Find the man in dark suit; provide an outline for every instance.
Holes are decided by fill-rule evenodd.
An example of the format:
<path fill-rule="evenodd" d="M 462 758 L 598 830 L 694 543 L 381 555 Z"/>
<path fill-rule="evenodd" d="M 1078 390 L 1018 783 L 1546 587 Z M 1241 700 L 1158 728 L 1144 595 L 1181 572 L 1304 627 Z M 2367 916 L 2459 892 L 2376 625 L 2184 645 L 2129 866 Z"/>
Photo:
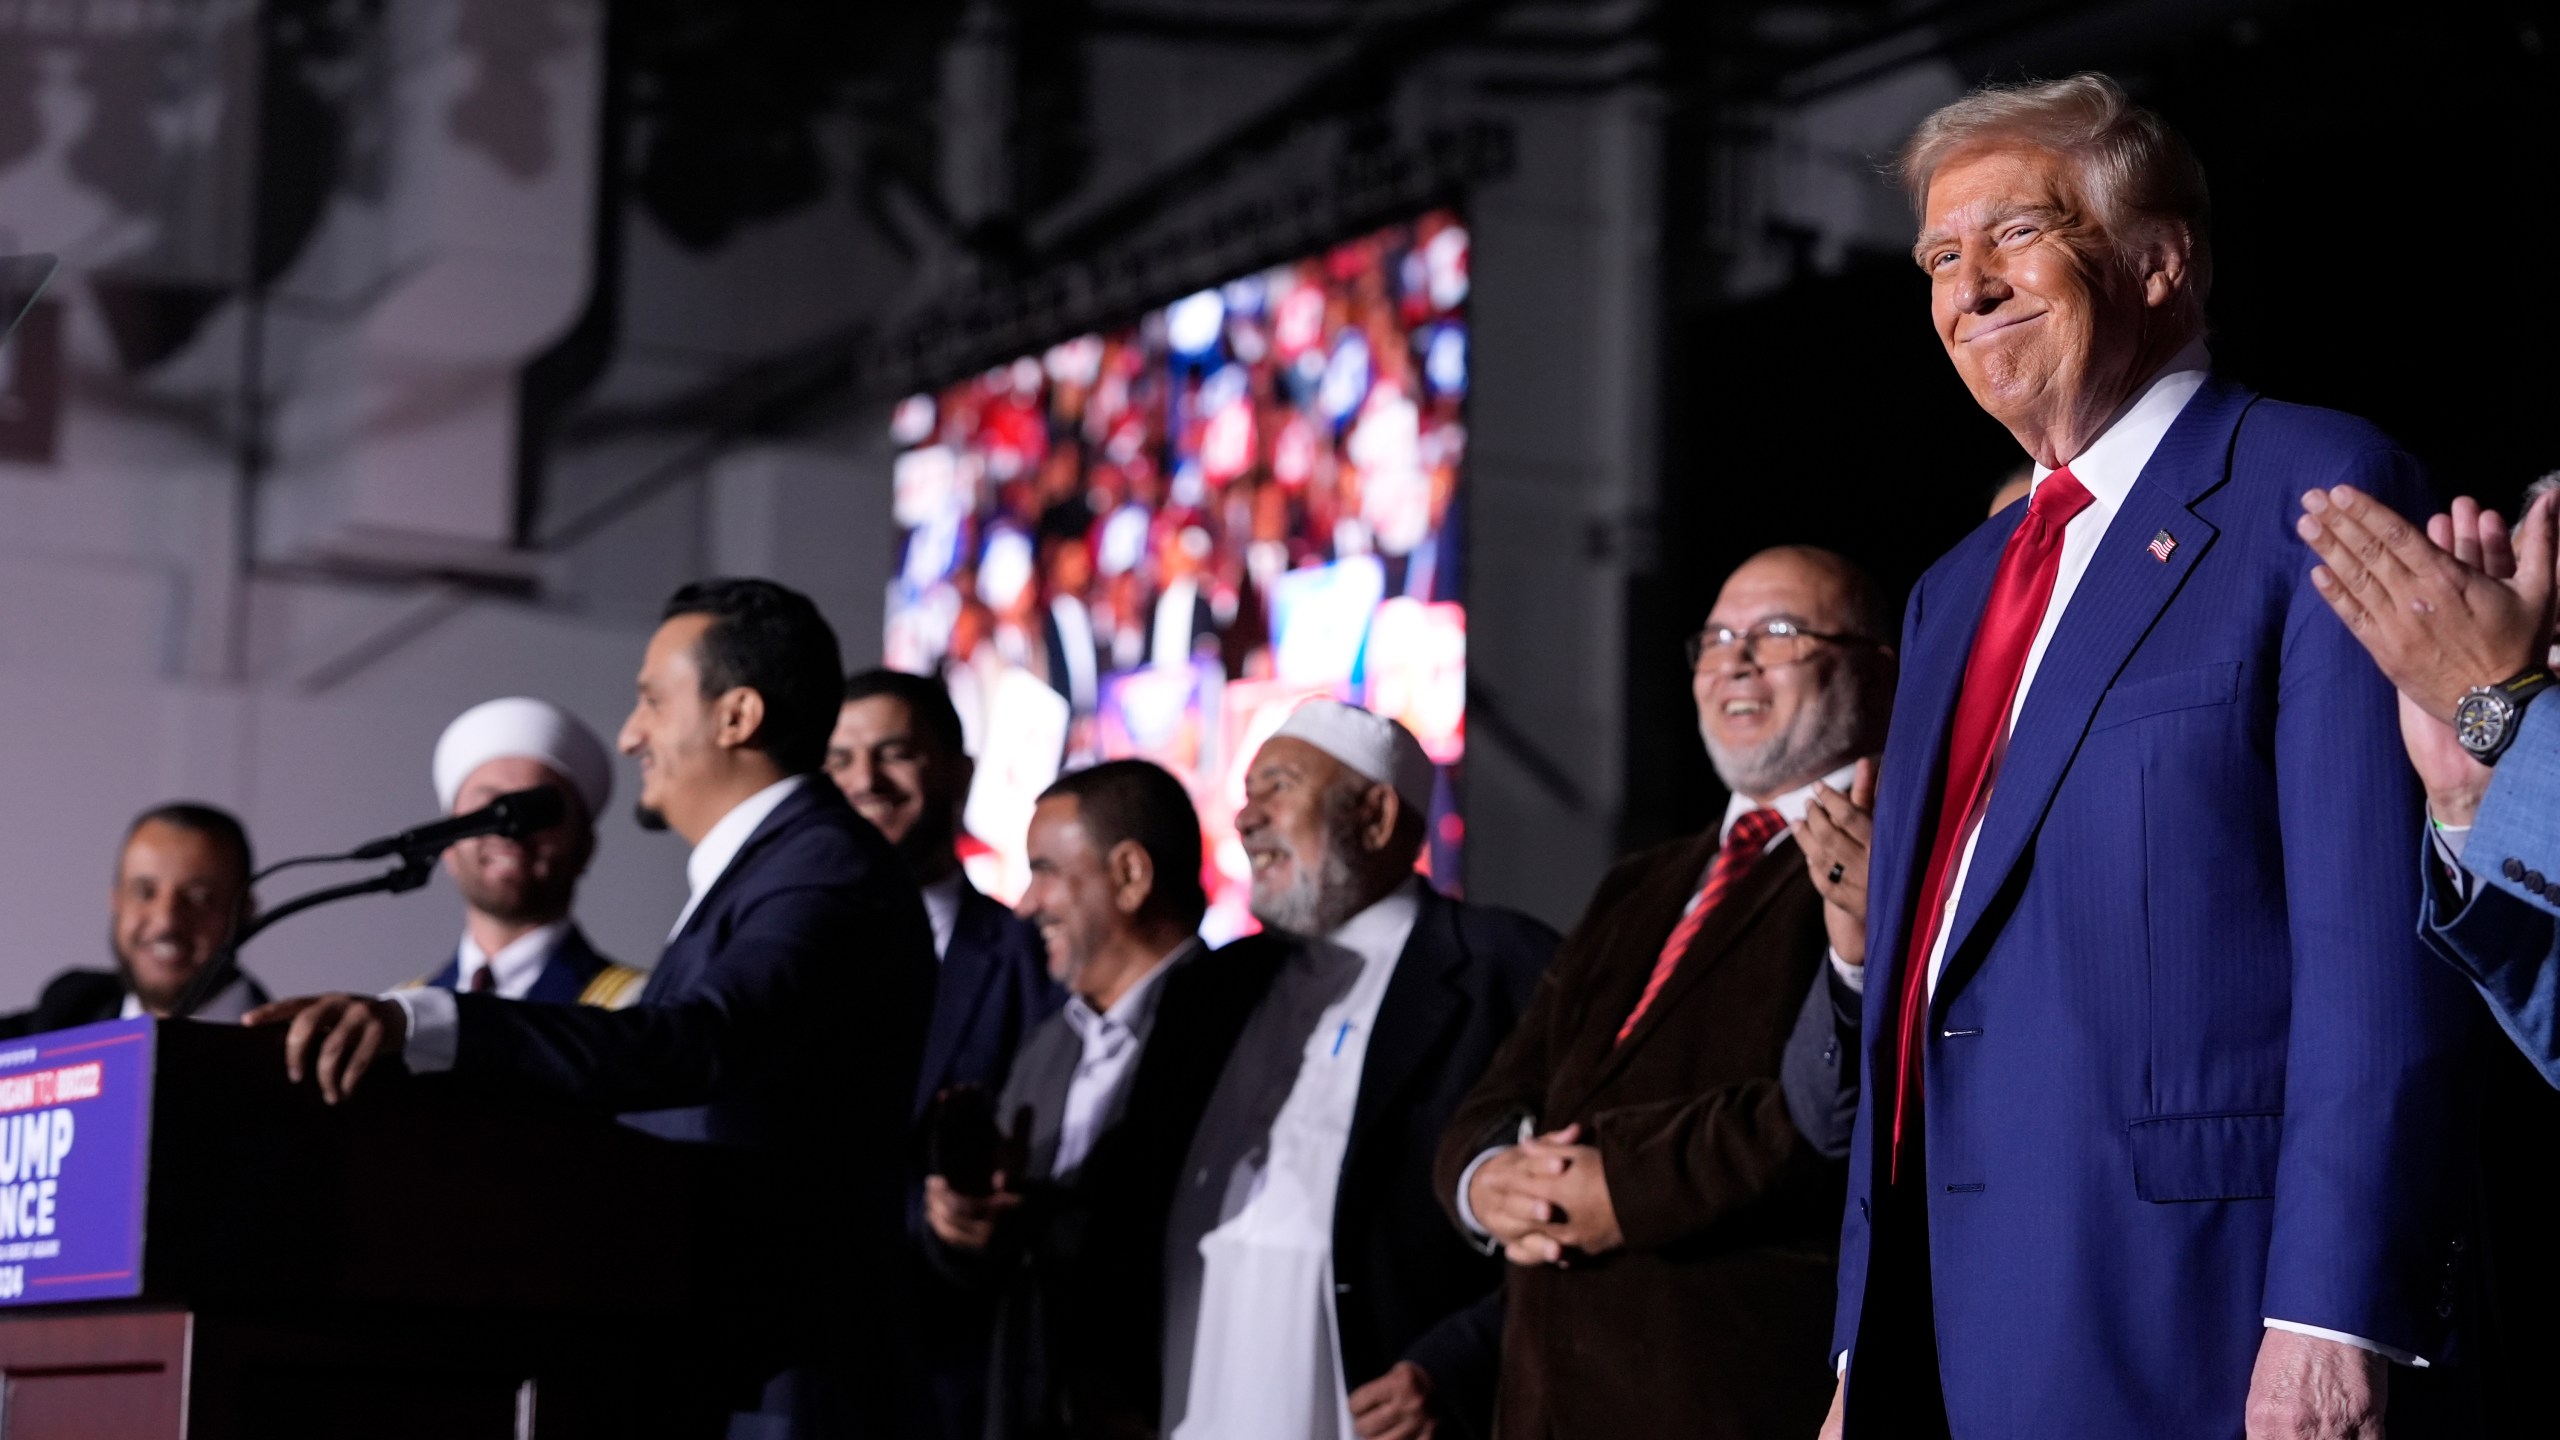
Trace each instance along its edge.
<path fill-rule="evenodd" d="M 1416 740 L 1396 722 L 1328 699 L 1302 704 L 1253 758 L 1236 827 L 1253 869 L 1252 908 L 1267 932 L 1218 953 L 1216 966 L 1254 964 L 1275 974 L 1224 1068 L 1183 1166 L 1167 1232 L 1164 1433 L 1187 1440 L 1424 1435 L 1436 1425 L 1455 1434 L 1485 1434 L 1498 1320 L 1484 1303 L 1501 1281 L 1501 1266 L 1450 1232 L 1433 1197 L 1429 1162 L 1439 1133 L 1513 1026 L 1554 950 L 1556 935 L 1530 917 L 1442 897 L 1416 874 L 1436 772 Z"/>
<path fill-rule="evenodd" d="M 286 1064 L 293 1079 L 310 1070 L 330 1104 L 344 1100 L 379 1053 L 397 1053 L 409 1068 L 622 1112 L 628 1124 L 673 1140 L 716 1148 L 713 1241 L 726 1312 L 702 1328 L 716 1368 L 743 1380 L 790 1367 L 764 1405 L 801 1437 L 865 1434 L 863 1399 L 882 1385 L 903 1309 L 902 1224 L 913 1094 L 935 979 L 930 929 L 913 880 L 889 843 L 818 775 L 841 684 L 834 635 L 806 598 L 765 580 L 711 580 L 679 588 L 649 644 L 620 748 L 639 763 L 643 823 L 662 824 L 691 840 L 690 896 L 639 1003 L 623 1010 L 521 1004 L 489 996 L 416 989 L 382 998 L 329 995 L 262 1007 L 251 1023 L 290 1023 Z M 674 1394 L 651 1410 L 664 1428 L 695 1422 Z"/>
<path fill-rule="evenodd" d="M 466 904 L 464 933 L 454 954 L 421 985 L 555 1004 L 587 1003 L 617 1009 L 639 998 L 647 973 L 613 963 L 594 949 L 572 917 L 577 887 L 595 851 L 594 819 L 611 797 L 610 755 L 594 732 L 563 708 L 530 697 L 507 697 L 476 704 L 448 725 L 433 754 L 431 776 L 439 803 L 448 814 L 467 814 L 519 790 L 549 787 L 564 796 L 564 812 L 556 824 L 523 836 L 488 835 L 465 839 L 446 849 L 441 862 Z"/>
<path fill-rule="evenodd" d="M 1436 1193 L 1464 1231 L 1512 1258 L 1498 1422 L 1503 1436 L 1538 1440 L 1641 1432 L 1712 1439 L 1811 1434 L 1831 1388 L 1822 1350 L 1833 1298 L 1833 1253 L 1852 1095 L 1844 1097 L 1841 1022 L 1854 1026 L 1863 873 L 1860 760 L 1878 747 L 1893 685 L 1892 651 L 1875 637 L 1889 617 L 1866 576 L 1835 554 L 1791 547 L 1756 555 L 1728 579 L 1691 654 L 1699 730 L 1732 798 L 1719 828 L 1629 857 L 1605 878 L 1515 1032 L 1451 1122 L 1438 1148 Z"/>
<path fill-rule="evenodd" d="M 148 810 L 128 826 L 111 895 L 111 941 L 115 968 L 67 970 L 47 983 L 34 1009 L 0 1017 L 0 1039 L 143 1015 L 166 1017 L 187 1001 L 195 1018 L 233 1022 L 269 997 L 255 979 L 232 966 L 226 954 L 232 937 L 254 908 L 248 885 L 254 869 L 249 840 L 238 821 L 222 809 L 181 801 Z"/>
<path fill-rule="evenodd" d="M 974 773 L 959 717 L 946 688 L 934 678 L 877 668 L 849 676 L 827 751 L 826 770 L 851 805 L 898 849 L 921 888 L 942 966 L 915 1102 L 919 1116 L 941 1091 L 963 1083 L 999 1090 L 1025 1034 L 1064 1004 L 1064 993 L 1050 977 L 1037 930 L 970 884 L 957 851 L 962 815 Z"/>
<path fill-rule="evenodd" d="M 922 1119 L 937 1096 L 961 1086 L 999 1092 L 1025 1033 L 1055 1012 L 1065 999 L 1046 968 L 1038 932 L 969 884 L 957 851 L 961 815 L 973 773 L 958 715 L 941 681 L 876 668 L 849 676 L 827 752 L 826 770 L 854 808 L 896 846 L 920 886 L 942 964 L 914 1104 Z M 921 1392 L 910 1398 L 909 1432 L 920 1437 L 974 1437 L 982 1431 L 991 1311 L 980 1296 L 930 1283 L 919 1289 L 920 1308 L 905 1336 L 916 1352 L 906 1375 Z M 923 1221 L 920 1201 L 910 1214 L 909 1231 L 921 1240 Z"/>
<path fill-rule="evenodd" d="M 994 1111 L 1010 1138 L 991 1187 L 934 1173 L 927 1182 L 928 1253 L 952 1287 L 995 1299 L 998 1315 L 993 1368 L 979 1376 L 988 1398 L 983 1435 L 998 1440 L 1109 1434 L 1113 1422 L 1152 1407 L 1153 1391 L 1126 1378 L 1154 1374 L 1153 1306 L 1131 1304 L 1151 1288 L 1094 1244 L 1096 1226 L 1133 1217 L 1098 1212 L 1158 1207 L 1126 1191 L 1138 1171 L 1128 1117 L 1157 1109 L 1196 1112 L 1244 1010 L 1228 996 L 1242 966 L 1214 974 L 1193 965 L 1204 953 L 1195 931 L 1204 910 L 1199 822 L 1181 782 L 1151 763 L 1124 759 L 1069 773 L 1040 797 L 1026 840 L 1032 878 L 1019 907 L 1044 939 L 1050 969 L 1072 993 L 1063 1013 L 1044 1019 L 1025 1041 Z M 1161 1055 L 1150 1043 L 1171 1028 Z"/>
<path fill-rule="evenodd" d="M 1099 677 L 1108 668 L 1086 599 L 1094 576 L 1090 546 L 1082 535 L 1069 535 L 1052 541 L 1044 571 L 1049 597 L 1042 614 L 1043 672 L 1052 688 L 1069 701 L 1073 714 L 1091 715 L 1099 701 Z"/>
<path fill-rule="evenodd" d="M 2299 495 L 2346 482 L 2396 510 L 2425 504 L 2417 463 L 2364 421 L 2268 400 L 2210 373 L 2204 307 L 2211 269 L 2204 174 L 2180 136 L 2100 75 L 1968 95 L 1924 120 L 1903 155 L 1937 332 L 1967 389 L 2037 463 L 2036 488 L 1928 570 L 1908 601 L 1902 679 L 1875 810 L 1862 1110 L 1853 1147 L 1833 1348 L 1847 1369 L 1830 1428 L 1853 1434 L 2125 1440 L 2241 1434 L 2335 1440 L 2382 1431 L 2391 1366 L 2443 1359 L 2461 1295 L 2460 1134 L 2472 1017 L 2465 988 L 2422 950 L 2407 844 L 2421 817 L 2388 685 L 2322 599 L 2292 531 Z"/>

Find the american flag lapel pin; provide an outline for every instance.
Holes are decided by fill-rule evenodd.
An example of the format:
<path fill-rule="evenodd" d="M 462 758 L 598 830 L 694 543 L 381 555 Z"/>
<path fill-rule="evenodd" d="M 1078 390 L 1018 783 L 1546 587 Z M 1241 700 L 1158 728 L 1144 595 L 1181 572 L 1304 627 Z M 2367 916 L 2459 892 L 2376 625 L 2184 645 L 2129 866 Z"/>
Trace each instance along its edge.
<path fill-rule="evenodd" d="M 2146 546 L 2148 551 L 2156 560 L 2167 564 L 2179 542 L 2168 530 L 2160 529 Z"/>

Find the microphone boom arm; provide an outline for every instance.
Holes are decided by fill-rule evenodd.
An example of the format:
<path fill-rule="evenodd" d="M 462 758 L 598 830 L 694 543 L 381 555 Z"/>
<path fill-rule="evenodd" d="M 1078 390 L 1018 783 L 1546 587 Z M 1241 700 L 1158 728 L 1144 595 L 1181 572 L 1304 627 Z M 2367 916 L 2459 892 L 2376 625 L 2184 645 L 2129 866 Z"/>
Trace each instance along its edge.
<path fill-rule="evenodd" d="M 409 854 L 395 868 L 367 878 L 304 894 L 262 913 L 243 927 L 231 947 L 235 950 L 277 922 L 320 905 L 355 896 L 378 893 L 404 893 L 423 887 L 433 875 L 434 859 L 432 855 Z"/>

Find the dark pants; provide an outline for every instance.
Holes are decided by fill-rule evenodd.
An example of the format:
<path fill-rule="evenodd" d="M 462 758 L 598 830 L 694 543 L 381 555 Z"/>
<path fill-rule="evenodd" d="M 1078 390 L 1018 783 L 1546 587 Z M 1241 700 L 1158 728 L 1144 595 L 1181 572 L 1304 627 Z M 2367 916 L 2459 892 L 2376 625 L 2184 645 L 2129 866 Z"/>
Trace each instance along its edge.
<path fill-rule="evenodd" d="M 1867 1285 L 1849 1379 L 1847 1434 L 1853 1440 L 1951 1440 L 1940 1372 L 1929 1265 L 1925 1156 L 1916 1140 L 1904 1161 L 1900 1180 L 1881 1188 L 1874 1197 Z"/>

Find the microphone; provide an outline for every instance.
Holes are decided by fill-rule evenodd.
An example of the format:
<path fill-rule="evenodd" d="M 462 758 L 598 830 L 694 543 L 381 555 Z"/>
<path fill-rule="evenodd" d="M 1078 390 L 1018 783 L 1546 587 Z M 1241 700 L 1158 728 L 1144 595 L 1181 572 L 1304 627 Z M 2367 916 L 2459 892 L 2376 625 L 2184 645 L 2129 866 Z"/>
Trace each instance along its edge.
<path fill-rule="evenodd" d="M 433 857 L 460 840 L 488 835 L 517 839 L 560 823 L 566 816 L 565 800 L 557 787 L 543 786 L 504 794 L 475 811 L 434 821 L 358 847 L 343 858 L 351 860 L 368 860 L 398 855 L 421 860 Z"/>

